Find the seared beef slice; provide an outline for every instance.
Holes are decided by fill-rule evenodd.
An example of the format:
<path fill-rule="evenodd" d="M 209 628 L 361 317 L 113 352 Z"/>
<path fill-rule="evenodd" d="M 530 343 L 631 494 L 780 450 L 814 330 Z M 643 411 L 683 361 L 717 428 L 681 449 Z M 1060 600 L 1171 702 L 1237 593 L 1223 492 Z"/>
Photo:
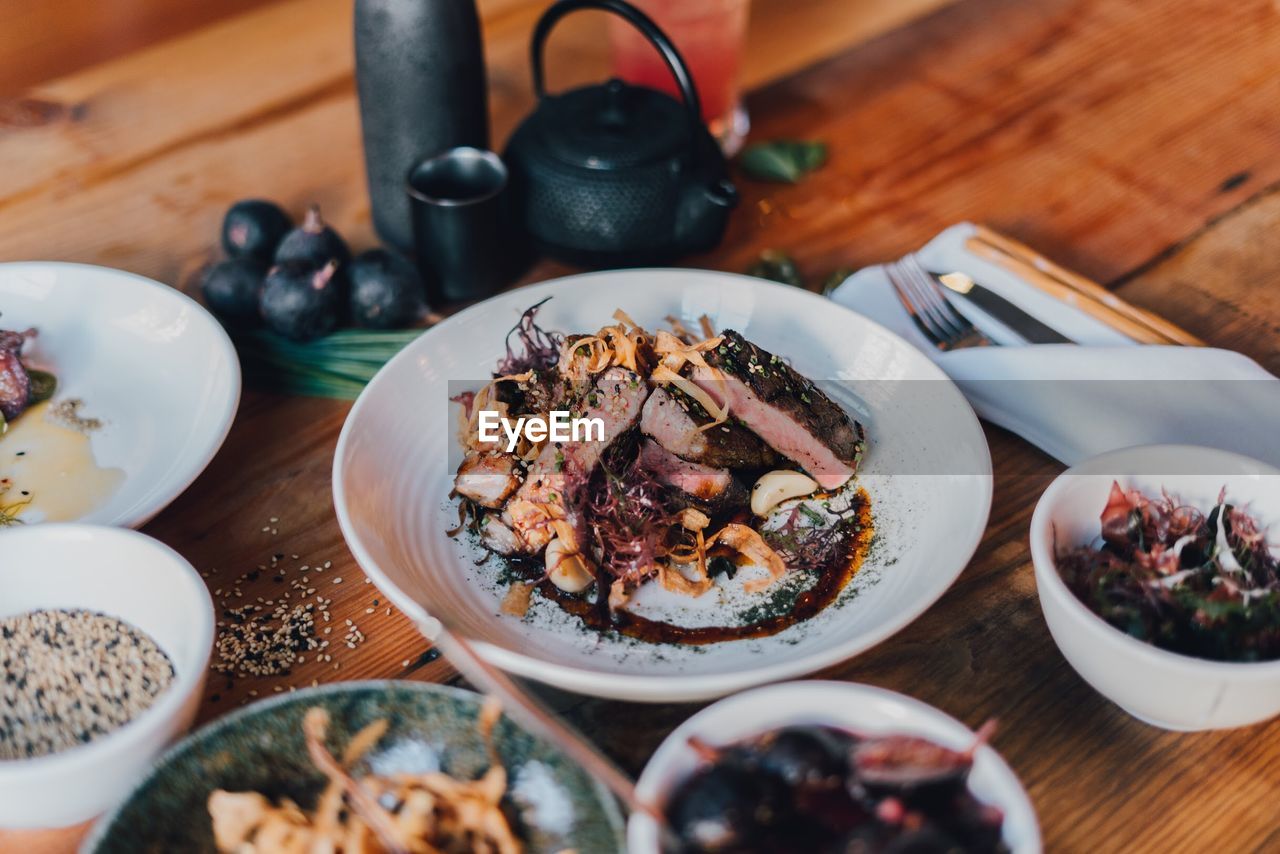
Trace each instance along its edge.
<path fill-rule="evenodd" d="M 698 403 L 677 390 L 659 387 L 653 391 L 644 407 L 640 426 L 643 432 L 666 450 L 685 460 L 716 468 L 740 469 L 770 467 L 778 461 L 777 455 L 756 435 L 732 420 L 706 429 L 698 429 L 712 420 Z"/>
<path fill-rule="evenodd" d="M 734 480 L 732 474 L 726 469 L 712 467 L 682 459 L 651 440 L 644 440 L 641 446 L 638 464 L 663 483 L 699 501 L 705 506 L 716 507 L 730 497 L 740 497 L 744 491 Z"/>
<path fill-rule="evenodd" d="M 728 404 L 731 418 L 739 419 L 776 452 L 798 464 L 824 488 L 838 488 L 854 473 L 864 447 L 863 428 L 809 380 L 798 373 L 778 357 L 758 347 L 733 330 L 724 330 L 722 344 L 705 355 L 707 363 L 718 373 L 695 367 L 693 379 L 721 404 Z"/>

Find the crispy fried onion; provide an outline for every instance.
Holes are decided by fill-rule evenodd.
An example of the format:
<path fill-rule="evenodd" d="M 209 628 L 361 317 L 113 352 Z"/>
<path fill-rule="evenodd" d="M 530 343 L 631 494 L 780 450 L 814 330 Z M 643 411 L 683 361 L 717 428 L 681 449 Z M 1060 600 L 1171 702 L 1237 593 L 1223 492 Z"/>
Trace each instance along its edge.
<path fill-rule="evenodd" d="M 766 543 L 758 532 L 749 526 L 737 523 L 729 523 L 707 541 L 708 549 L 720 544 L 737 552 L 753 563 L 766 569 L 770 577 L 753 579 L 744 583 L 744 589 L 748 592 L 758 592 L 767 588 L 785 574 L 787 570 L 785 563 L 779 554 Z"/>
<path fill-rule="evenodd" d="M 707 515 L 694 508 L 685 508 L 678 517 L 679 526 L 693 535 L 693 541 L 673 548 L 665 561 L 656 562 L 652 569 L 665 590 L 695 597 L 710 591 L 714 583 L 708 572 L 708 553 L 718 545 L 740 554 L 753 564 L 765 568 L 769 576 L 746 581 L 743 586 L 745 591 L 752 593 L 763 591 L 787 573 L 787 567 L 781 556 L 767 544 L 756 530 L 744 524 L 729 523 L 709 538 L 704 533 L 711 520 Z M 625 605 L 634 589 L 634 583 L 618 578 L 611 586 L 608 600 L 610 609 L 615 610 Z"/>
<path fill-rule="evenodd" d="M 686 343 L 694 343 L 695 339 L 694 335 L 683 322 L 682 320 L 674 315 L 667 315 L 665 319 L 673 332 L 679 339 Z M 709 317 L 704 313 L 697 319 L 704 338 L 711 338 L 715 336 L 714 327 Z"/>
<path fill-rule="evenodd" d="M 621 366 L 637 373 L 644 373 L 640 364 L 640 348 L 649 342 L 649 334 L 620 309 L 615 311 L 613 317 L 618 323 L 603 327 L 594 335 L 565 342 L 562 346 L 558 368 L 561 373 L 572 379 L 583 379 L 603 371 L 612 366 Z"/>
<path fill-rule="evenodd" d="M 526 383 L 534 378 L 534 371 L 528 371 L 523 373 L 497 376 L 465 402 L 459 413 L 458 441 L 465 449 L 490 452 L 495 446 L 479 441 L 479 413 L 486 410 L 496 412 L 502 421 L 508 421 L 509 408 L 506 403 L 496 398 L 497 384 L 504 382 Z M 545 442 L 531 442 L 522 430 L 514 454 L 525 463 L 536 458 Z"/>
<path fill-rule="evenodd" d="M 456 852 L 482 852 L 486 854 L 518 854 L 523 850 L 500 807 L 508 778 L 494 748 L 491 732 L 501 712 L 495 703 L 487 702 L 482 710 L 478 727 L 485 740 L 491 765 L 478 780 L 462 781 L 443 773 L 370 775 L 356 780 L 348 768 L 377 743 L 388 729 L 385 719 L 369 725 L 352 737 L 339 763 L 323 744 L 329 723 L 328 713 L 322 708 L 310 708 L 302 722 L 308 751 L 313 762 L 329 781 L 311 815 L 286 798 L 275 804 L 259 793 L 215 790 L 208 801 L 218 851 L 255 854 L 261 852 L 349 854 L 452 854 Z"/>
<path fill-rule="evenodd" d="M 669 562 L 659 563 L 657 572 L 659 581 L 666 590 L 691 596 L 701 596 L 714 586 L 707 569 L 707 544 L 703 531 L 710 523 L 709 517 L 695 508 L 689 507 L 682 510 L 679 517 L 679 523 L 683 529 L 693 534 L 694 542 L 680 545 L 673 549 L 669 555 Z"/>
<path fill-rule="evenodd" d="M 659 358 L 659 363 L 650 376 L 653 382 L 672 386 L 699 403 L 713 419 L 699 427 L 698 431 L 705 431 L 726 421 L 729 413 L 727 405 L 718 404 L 711 395 L 688 378 L 680 375 L 686 364 L 706 370 L 714 377 L 719 377 L 719 371 L 708 365 L 702 354 L 714 349 L 723 341 L 723 337 L 711 337 L 695 343 L 687 343 L 672 333 L 659 330 L 654 341 L 654 350 Z"/>

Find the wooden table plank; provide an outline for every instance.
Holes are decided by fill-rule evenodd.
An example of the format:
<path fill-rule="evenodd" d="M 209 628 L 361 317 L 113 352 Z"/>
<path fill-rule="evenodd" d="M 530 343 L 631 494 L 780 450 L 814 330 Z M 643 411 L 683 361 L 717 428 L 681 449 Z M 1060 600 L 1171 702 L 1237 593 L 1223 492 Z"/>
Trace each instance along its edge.
<path fill-rule="evenodd" d="M 983 220 L 1095 279 L 1110 281 L 1202 227 L 1206 222 L 1280 179 L 1279 137 L 1273 106 L 1280 101 L 1280 17 L 1266 0 L 1239 3 L 1066 0 L 971 0 L 934 15 L 756 95 L 750 102 L 759 136 L 823 137 L 839 141 L 820 185 L 773 188 L 746 185 L 745 203 L 756 208 L 755 222 L 740 216 L 729 239 L 709 262 L 739 268 L 764 244 L 803 247 L 802 265 L 815 274 L 840 265 L 857 266 L 903 252 L 959 219 Z"/>
<path fill-rule="evenodd" d="M 1116 290 L 1127 299 L 1157 308 L 1170 317 L 1177 317 L 1185 329 L 1242 352 L 1256 360 L 1273 373 L 1280 373 L 1280 251 L 1280 188 L 1272 187 L 1192 236 L 1127 278 Z"/>
<path fill-rule="evenodd" d="M 276 0 L 222 0 L 216 3 L 175 3 L 162 0 L 60 0 L 56 4 L 38 0 L 8 0 L 0 5 L 0 98 L 16 96 L 30 86 L 121 56 L 161 40 L 168 39 L 215 21 Z"/>
<path fill-rule="evenodd" d="M 764 88 L 748 101 L 758 137 L 813 137 L 831 141 L 833 157 L 820 176 L 793 188 L 743 182 L 744 204 L 723 247 L 691 263 L 739 270 L 764 247 L 788 248 L 810 274 L 877 261 L 916 245 L 956 219 L 983 219 L 1156 310 L 1211 342 L 1238 347 L 1277 369 L 1277 257 L 1263 250 L 1280 217 L 1275 187 L 1280 183 L 1280 14 L 1268 0 L 1221 4 L 1195 0 L 968 0 Z M 33 91 L 62 111 L 43 126 L 0 126 L 0 162 L 19 166 L 0 175 L 0 258 L 49 257 L 111 263 L 174 281 L 205 256 L 224 203 L 249 193 L 277 196 L 294 207 L 317 198 L 359 246 L 370 240 L 350 82 L 343 2 L 311 0 L 271 6 Z M 892 640 L 827 674 L 907 691 L 975 726 L 995 715 L 1002 724 L 996 743 L 1032 792 L 1050 850 L 1263 849 L 1280 845 L 1280 823 L 1272 805 L 1280 760 L 1280 722 L 1223 734 L 1164 734 L 1130 719 L 1087 687 L 1057 654 L 1040 615 L 1025 540 L 1030 510 L 1059 465 L 1004 430 L 987 428 L 997 475 L 992 522 L 973 561 L 940 603 Z M 452 679 L 443 661 L 415 663 L 426 646 L 399 615 L 365 614 L 374 597 L 340 542 L 328 496 L 328 468 L 344 404 L 249 395 L 226 447 L 192 489 L 148 527 L 224 584 L 276 552 L 334 563 L 334 616 L 359 621 L 370 640 L 341 656 L 339 675 Z M 867 34 L 832 2 L 761 0 L 752 32 L 751 78 L 764 83 L 808 63 Z M 547 692 L 553 702 L 634 770 L 690 706 L 637 707 Z M 528 104 L 522 43 L 533 12 L 513 0 L 490 8 L 486 19 L 496 126 L 507 129 Z M 320 664 L 310 660 L 287 680 L 210 685 L 202 716 L 216 714 L 249 696 L 322 676 Z M 603 60 L 589 21 L 565 32 L 560 81 L 593 74 Z M 269 599 L 278 583 L 261 576 L 244 592 Z M 564 268 L 544 263 L 529 278 L 545 277 Z"/>

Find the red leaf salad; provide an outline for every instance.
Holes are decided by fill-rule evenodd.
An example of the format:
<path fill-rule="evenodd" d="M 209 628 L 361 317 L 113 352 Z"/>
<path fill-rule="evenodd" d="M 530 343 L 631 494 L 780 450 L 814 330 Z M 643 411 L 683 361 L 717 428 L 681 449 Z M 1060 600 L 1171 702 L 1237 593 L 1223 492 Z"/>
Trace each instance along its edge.
<path fill-rule="evenodd" d="M 594 627 L 653 641 L 701 643 L 772 634 L 830 604 L 856 569 L 872 534 L 869 501 L 853 477 L 866 445 L 862 427 L 808 378 L 733 330 L 715 331 L 705 316 L 697 333 L 670 317 L 669 328 L 650 332 L 619 310 L 608 325 L 584 335 L 546 331 L 536 322 L 541 303 L 528 309 L 506 337 L 506 353 L 483 388 L 459 396 L 459 439 L 464 454 L 453 485 L 460 509 L 459 532 L 468 530 L 516 576 L 502 607 L 509 613 L 522 614 L 536 592 Z M 638 588 L 651 582 L 680 595 L 699 597 L 748 568 L 737 584 L 766 601 L 796 572 L 809 581 L 783 604 L 759 609 L 747 625 L 680 627 L 630 614 L 626 607 Z M 558 414 L 597 425 L 571 441 L 519 431 L 520 424 Z M 503 425 L 502 441 L 496 443 L 486 423 Z"/>
<path fill-rule="evenodd" d="M 1200 508 L 1188 505 L 1166 493 L 1153 497 L 1113 484 L 1102 518 L 1101 543 L 1058 553 L 1056 566 L 1068 587 L 1084 604 L 1110 624 L 1132 636 L 1169 651 L 1212 660 L 1243 662 L 1280 660 L 1280 567 L 1266 540 L 1266 531 L 1252 514 L 1230 503 L 1224 487 L 1214 507 Z"/>

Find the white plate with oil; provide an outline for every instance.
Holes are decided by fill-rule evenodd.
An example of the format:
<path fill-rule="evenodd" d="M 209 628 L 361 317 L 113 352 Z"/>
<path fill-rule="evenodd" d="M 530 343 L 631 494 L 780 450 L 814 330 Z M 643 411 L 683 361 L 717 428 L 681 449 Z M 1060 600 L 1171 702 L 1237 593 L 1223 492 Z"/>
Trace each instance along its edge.
<path fill-rule="evenodd" d="M 0 496 L 0 519 L 23 522 L 72 521 L 132 527 L 141 526 L 177 497 L 204 470 L 226 437 L 239 402 L 241 372 L 229 337 L 207 311 L 177 290 L 143 277 L 114 269 L 78 264 L 33 262 L 0 264 L 0 329 L 38 331 L 27 358 L 31 365 L 54 373 L 59 382 L 51 406 L 79 399 L 81 417 L 99 422 L 96 428 L 80 432 L 49 416 L 49 404 L 32 408 L 15 420 L 0 440 L 0 481 L 9 480 Z"/>

